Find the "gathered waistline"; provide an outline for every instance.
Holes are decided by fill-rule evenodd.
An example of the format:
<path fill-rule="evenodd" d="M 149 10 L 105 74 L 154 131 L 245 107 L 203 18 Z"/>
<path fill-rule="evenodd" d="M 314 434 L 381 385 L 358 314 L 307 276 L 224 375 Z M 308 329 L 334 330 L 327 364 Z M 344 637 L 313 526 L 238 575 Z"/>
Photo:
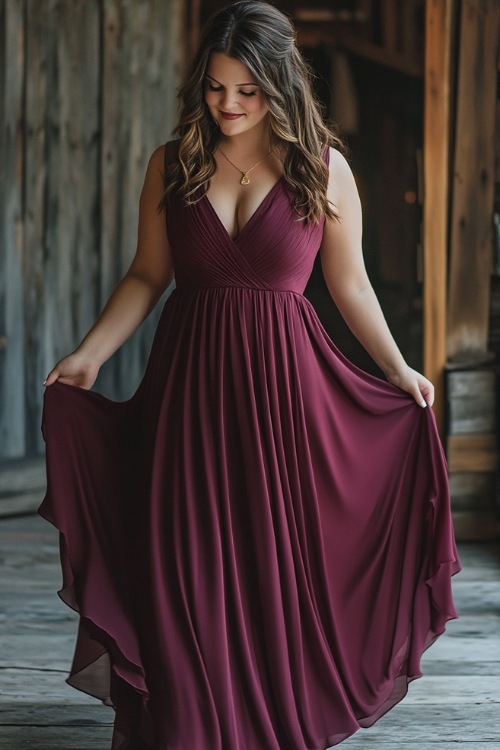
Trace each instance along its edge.
<path fill-rule="evenodd" d="M 233 289 L 238 290 L 243 290 L 251 292 L 264 292 L 272 294 L 291 294 L 306 299 L 303 293 L 293 290 L 273 289 L 240 285 L 224 285 L 202 286 L 189 286 L 183 285 L 179 287 L 177 285 L 173 291 L 177 291 L 182 292 L 186 291 L 193 292 L 211 291 L 218 290 L 229 290 Z"/>

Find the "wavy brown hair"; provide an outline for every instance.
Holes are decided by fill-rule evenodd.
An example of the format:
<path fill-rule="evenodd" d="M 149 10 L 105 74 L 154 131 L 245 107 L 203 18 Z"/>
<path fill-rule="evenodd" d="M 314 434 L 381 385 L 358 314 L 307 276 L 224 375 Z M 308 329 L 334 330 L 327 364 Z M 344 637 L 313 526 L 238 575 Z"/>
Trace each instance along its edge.
<path fill-rule="evenodd" d="M 216 168 L 214 155 L 219 137 L 219 128 L 210 115 L 204 96 L 205 79 L 211 53 L 221 53 L 238 60 L 248 67 L 262 91 L 268 105 L 272 140 L 283 159 L 283 175 L 295 194 L 294 207 L 302 219 L 316 223 L 323 217 L 339 218 L 327 198 L 328 170 L 323 157 L 324 147 L 331 146 L 344 151 L 340 137 L 323 120 L 321 109 L 312 89 L 313 73 L 295 45 L 295 29 L 286 15 L 267 3 L 250 0 L 240 0 L 215 13 L 206 24 L 198 50 L 184 83 L 179 90 L 179 118 L 174 134 L 179 136 L 178 153 L 168 165 L 165 176 L 165 191 L 162 205 L 167 206 L 174 194 L 180 194 L 189 205 L 201 199 Z"/>

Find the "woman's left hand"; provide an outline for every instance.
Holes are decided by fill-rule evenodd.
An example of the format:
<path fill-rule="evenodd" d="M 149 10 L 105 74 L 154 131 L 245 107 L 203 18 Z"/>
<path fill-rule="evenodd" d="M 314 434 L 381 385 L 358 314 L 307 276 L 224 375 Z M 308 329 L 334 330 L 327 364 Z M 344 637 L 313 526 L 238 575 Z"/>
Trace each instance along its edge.
<path fill-rule="evenodd" d="M 395 374 L 387 375 L 389 382 L 411 395 L 415 400 L 417 404 L 423 408 L 427 406 L 432 407 L 434 400 L 434 387 L 432 383 L 421 374 L 408 366 L 406 366 L 403 370 Z"/>

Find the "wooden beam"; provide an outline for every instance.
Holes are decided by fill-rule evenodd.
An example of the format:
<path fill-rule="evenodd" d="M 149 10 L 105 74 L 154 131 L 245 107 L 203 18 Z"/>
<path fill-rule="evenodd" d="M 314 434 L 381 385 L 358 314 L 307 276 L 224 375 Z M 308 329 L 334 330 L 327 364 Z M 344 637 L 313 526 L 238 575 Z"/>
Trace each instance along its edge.
<path fill-rule="evenodd" d="M 382 34 L 382 41 L 385 48 L 389 50 L 397 52 L 401 49 L 400 45 L 401 17 L 405 15 L 405 7 L 402 10 L 398 0 L 381 0 L 381 10 L 380 15 Z"/>
<path fill-rule="evenodd" d="M 422 78 L 422 66 L 420 62 L 409 56 L 391 48 L 376 44 L 368 39 L 356 35 L 350 32 L 341 30 L 334 38 L 336 44 L 339 48 L 389 68 L 403 73 L 410 76 L 418 78 Z M 302 44 L 304 37 L 299 35 L 299 40 Z M 323 33 L 328 34 L 328 29 L 326 26 Z M 318 28 L 318 34 L 322 33 Z"/>
<path fill-rule="evenodd" d="M 496 89 L 500 15 L 500 0 L 463 0 L 460 23 L 460 49 L 458 73 L 456 132 L 454 166 L 453 199 L 451 214 L 451 244 L 447 352 L 450 360 L 456 362 L 476 362 L 488 360 L 489 287 L 493 261 L 492 244 L 492 216 L 494 197 Z"/>
<path fill-rule="evenodd" d="M 424 138 L 424 214 L 423 237 L 424 277 L 423 303 L 424 307 L 424 372 L 436 386 L 436 397 L 434 409 L 441 435 L 444 431 L 444 369 L 446 361 L 446 296 L 448 228 L 449 162 L 450 140 L 450 98 L 452 11 L 453 0 L 426 0 Z"/>

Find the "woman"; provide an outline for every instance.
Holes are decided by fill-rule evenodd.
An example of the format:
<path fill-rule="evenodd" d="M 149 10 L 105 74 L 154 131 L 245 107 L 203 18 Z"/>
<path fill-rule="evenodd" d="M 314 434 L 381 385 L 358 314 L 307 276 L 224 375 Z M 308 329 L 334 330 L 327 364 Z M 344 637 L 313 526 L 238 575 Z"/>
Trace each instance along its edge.
<path fill-rule="evenodd" d="M 362 262 L 360 199 L 339 142 L 322 123 L 306 66 L 295 47 L 293 29 L 287 18 L 269 4 L 244 0 L 217 13 L 207 26 L 193 67 L 180 93 L 179 139 L 157 149 L 150 159 L 140 203 L 138 249 L 131 266 L 96 323 L 74 353 L 61 360 L 47 377 L 43 428 L 47 444 L 48 492 L 40 512 L 62 532 L 63 598 L 80 612 L 80 630 L 69 683 L 115 706 L 114 750 L 319 750 L 341 742 L 360 727 L 371 725 L 405 695 L 409 681 L 419 676 L 420 656 L 455 615 L 449 579 L 459 568 L 450 519 L 445 465 L 432 413 L 433 384 L 406 364 L 388 329 Z M 89 391 L 101 366 L 143 321 L 175 275 L 176 288 L 165 304 L 144 378 L 131 400 L 117 404 Z M 360 372 L 337 351 L 303 293 L 318 249 L 329 290 L 352 330 L 384 371 L 389 383 Z"/>

